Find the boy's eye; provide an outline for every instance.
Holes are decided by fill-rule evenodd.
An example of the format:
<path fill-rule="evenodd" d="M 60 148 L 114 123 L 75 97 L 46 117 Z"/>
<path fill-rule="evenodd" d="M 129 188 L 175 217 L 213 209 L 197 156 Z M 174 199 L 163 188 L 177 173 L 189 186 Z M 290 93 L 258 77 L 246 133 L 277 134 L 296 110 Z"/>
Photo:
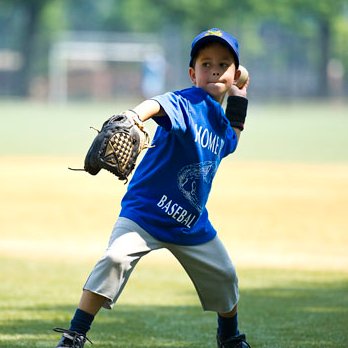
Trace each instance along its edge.
<path fill-rule="evenodd" d="M 202 65 L 204 67 L 209 67 L 210 65 L 210 63 L 208 62 L 203 62 Z"/>

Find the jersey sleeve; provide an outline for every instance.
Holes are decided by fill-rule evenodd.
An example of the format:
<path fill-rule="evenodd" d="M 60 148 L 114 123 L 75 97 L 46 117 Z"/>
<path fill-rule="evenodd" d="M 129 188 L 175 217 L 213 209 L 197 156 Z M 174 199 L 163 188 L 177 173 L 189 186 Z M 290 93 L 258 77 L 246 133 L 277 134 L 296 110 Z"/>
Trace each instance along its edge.
<path fill-rule="evenodd" d="M 226 141 L 225 152 L 223 157 L 225 157 L 230 154 L 234 152 L 236 150 L 238 143 L 238 138 L 236 133 L 232 127 L 230 126 L 229 126 L 226 131 Z"/>
<path fill-rule="evenodd" d="M 187 128 L 187 116 L 189 112 L 189 108 L 187 102 L 179 95 L 174 92 L 170 92 L 151 98 L 157 101 L 161 106 L 165 112 L 166 115 L 152 118 L 156 123 L 168 131 L 179 132 L 185 132 Z"/>

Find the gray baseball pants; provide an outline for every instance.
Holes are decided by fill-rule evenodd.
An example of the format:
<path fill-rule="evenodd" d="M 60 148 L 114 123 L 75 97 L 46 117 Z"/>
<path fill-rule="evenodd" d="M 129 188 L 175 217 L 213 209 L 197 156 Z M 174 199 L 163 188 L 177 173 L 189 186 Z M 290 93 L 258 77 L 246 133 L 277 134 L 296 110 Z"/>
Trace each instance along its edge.
<path fill-rule="evenodd" d="M 238 301 L 238 281 L 235 270 L 227 251 L 218 237 L 206 243 L 192 246 L 185 246 L 161 242 L 153 237 L 133 221 L 126 218 L 120 217 L 114 227 L 105 253 L 95 266 L 85 284 L 84 289 L 103 296 L 108 299 L 103 306 L 109 310 L 115 304 L 138 261 L 144 256 L 153 250 L 165 248 L 171 252 L 184 268 L 194 285 L 204 310 L 223 313 L 231 311 Z"/>

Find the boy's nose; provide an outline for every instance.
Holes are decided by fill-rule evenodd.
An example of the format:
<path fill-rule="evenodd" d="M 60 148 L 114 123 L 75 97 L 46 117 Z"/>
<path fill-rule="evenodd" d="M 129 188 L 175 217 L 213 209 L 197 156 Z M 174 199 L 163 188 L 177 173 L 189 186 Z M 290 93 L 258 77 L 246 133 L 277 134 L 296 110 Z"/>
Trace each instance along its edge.
<path fill-rule="evenodd" d="M 219 73 L 217 72 L 213 72 L 213 76 L 219 76 Z"/>

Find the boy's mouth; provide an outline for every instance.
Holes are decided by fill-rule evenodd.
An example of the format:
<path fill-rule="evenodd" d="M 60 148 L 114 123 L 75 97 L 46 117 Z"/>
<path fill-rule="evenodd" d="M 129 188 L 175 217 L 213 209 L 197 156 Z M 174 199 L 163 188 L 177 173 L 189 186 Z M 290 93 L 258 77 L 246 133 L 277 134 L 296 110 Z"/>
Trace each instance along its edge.
<path fill-rule="evenodd" d="M 222 81 L 217 80 L 219 81 L 212 81 L 208 82 L 208 85 L 220 85 L 224 84 L 224 82 Z"/>
<path fill-rule="evenodd" d="M 222 83 L 223 84 L 227 82 L 223 79 L 219 78 L 218 79 L 214 79 L 209 81 L 208 83 Z"/>

